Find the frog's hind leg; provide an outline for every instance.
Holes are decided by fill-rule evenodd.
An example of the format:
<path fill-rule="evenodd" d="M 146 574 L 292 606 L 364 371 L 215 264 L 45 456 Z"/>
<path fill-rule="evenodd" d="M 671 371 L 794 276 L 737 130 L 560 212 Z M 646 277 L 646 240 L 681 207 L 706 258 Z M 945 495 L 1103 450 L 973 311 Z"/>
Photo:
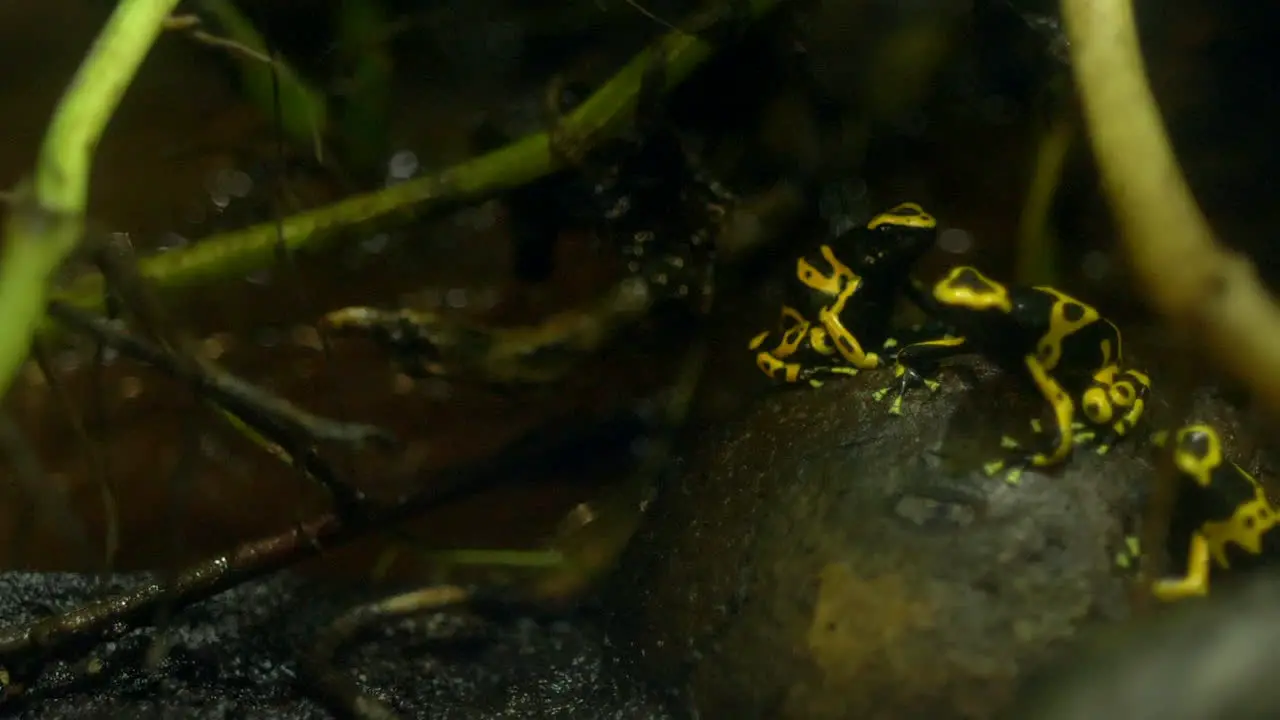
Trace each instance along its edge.
<path fill-rule="evenodd" d="M 1182 577 L 1157 580 L 1152 587 L 1153 594 L 1162 601 L 1174 601 L 1191 597 L 1207 595 L 1209 590 L 1210 559 L 1210 551 L 1207 541 L 1199 532 L 1192 536 L 1186 571 Z"/>
<path fill-rule="evenodd" d="M 748 350 L 754 353 L 757 368 L 772 380 L 794 383 L 799 381 L 802 367 L 795 359 L 807 337 L 812 325 L 800 312 L 785 305 L 780 311 L 779 322 L 780 334 L 777 341 L 771 348 L 766 348 L 770 338 L 774 335 L 773 331 L 763 331 L 754 336 L 748 343 Z"/>
<path fill-rule="evenodd" d="M 756 353 L 756 364 L 758 369 L 771 379 L 792 384 L 805 382 L 814 387 L 820 387 L 826 378 L 835 377 L 850 377 L 859 373 L 857 368 L 835 364 L 814 364 L 806 365 L 799 362 L 788 362 L 780 358 L 773 352 L 763 350 Z"/>
<path fill-rule="evenodd" d="M 836 359 L 825 330 L 812 324 L 792 308 L 784 307 L 782 311 L 780 321 L 784 329 L 778 342 L 770 349 L 765 349 L 772 332 L 764 331 L 754 336 L 748 344 L 748 349 L 756 353 L 756 364 L 758 369 L 771 379 L 793 383 L 805 382 L 814 387 L 822 386 L 824 378 L 853 376 L 859 372 L 857 368 L 841 364 Z M 802 355 L 810 355 L 814 359 L 809 362 L 800 362 Z"/>
<path fill-rule="evenodd" d="M 756 367 L 771 380 L 789 383 L 795 383 L 799 381 L 802 367 L 798 362 L 788 362 L 778 354 L 776 347 L 773 351 L 760 349 L 771 333 L 765 331 L 753 338 L 749 348 L 756 351 L 755 356 Z"/>
<path fill-rule="evenodd" d="M 1024 361 L 1029 374 L 1037 388 L 1053 410 L 1054 419 L 1052 427 L 1047 434 L 1046 450 L 1024 451 L 1016 440 L 1007 436 L 1000 441 L 1006 450 L 1014 451 L 1009 458 L 988 463 L 983 467 L 987 474 L 993 476 L 1003 470 L 1007 471 L 1006 480 L 1016 484 L 1027 467 L 1048 467 L 1060 464 L 1067 459 L 1073 449 L 1078 425 L 1075 421 L 1074 402 L 1070 395 L 1051 375 L 1034 355 L 1027 355 Z"/>
<path fill-rule="evenodd" d="M 1104 400 L 1094 402 L 1106 404 L 1107 410 L 1104 422 L 1093 422 L 1095 439 L 1093 444 L 1097 454 L 1105 454 L 1119 441 L 1131 433 L 1145 413 L 1146 400 L 1150 387 L 1150 379 L 1145 373 L 1130 369 L 1117 372 L 1114 368 L 1110 368 L 1095 377 L 1095 390 L 1091 388 L 1090 393 L 1104 392 Z M 1086 416 L 1090 412 L 1086 406 Z"/>

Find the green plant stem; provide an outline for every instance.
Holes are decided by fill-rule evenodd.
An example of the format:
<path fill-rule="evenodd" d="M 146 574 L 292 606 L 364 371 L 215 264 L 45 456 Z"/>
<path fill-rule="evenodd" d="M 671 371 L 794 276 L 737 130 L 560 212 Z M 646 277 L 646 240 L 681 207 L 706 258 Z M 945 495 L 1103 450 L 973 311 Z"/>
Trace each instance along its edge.
<path fill-rule="evenodd" d="M 106 125 L 177 0 L 120 0 L 57 106 L 41 147 L 33 181 L 22 181 L 16 189 L 5 229 L 4 246 L 0 259 L 0 389 L 0 397 L 4 397 L 30 350 L 32 339 L 43 318 L 51 279 L 82 236 L 92 157 Z"/>
<path fill-rule="evenodd" d="M 389 43 L 381 36 L 390 24 L 383 2 L 364 0 L 342 0 L 335 13 L 340 61 L 346 80 L 345 96 L 338 109 L 340 120 L 339 142 L 344 151 L 344 161 L 364 173 L 376 168 L 388 156 L 391 101 L 394 95 L 394 62 Z"/>
<path fill-rule="evenodd" d="M 1019 225 L 1019 238 L 1015 277 L 1020 284 L 1054 284 L 1057 280 L 1057 238 L 1050 218 L 1063 170 L 1076 130 L 1074 117 L 1067 111 L 1062 111 L 1041 135 L 1034 162 L 1033 171 Z"/>
<path fill-rule="evenodd" d="M 159 291 L 196 286 L 251 272 L 273 262 L 278 241 L 292 251 L 315 249 L 342 230 L 411 213 L 421 213 L 448 203 L 467 202 L 524 185 L 563 168 L 563 160 L 551 150 L 549 134 L 538 133 L 440 172 L 374 192 L 358 195 L 328 206 L 293 215 L 279 223 L 267 223 L 205 239 L 189 247 L 139 259 L 139 272 Z M 712 46 L 694 35 L 672 31 L 654 44 L 636 56 L 582 105 L 564 119 L 558 133 L 585 147 L 618 130 L 633 112 L 641 80 L 655 52 L 666 53 L 668 90 L 683 81 L 714 52 Z M 95 273 L 82 277 L 59 295 L 59 299 L 83 307 L 98 307 L 102 296 L 102 278 Z M 752 17 L 758 17 L 779 4 L 780 0 L 751 0 Z"/>
<path fill-rule="evenodd" d="M 1169 325 L 1209 354 L 1216 364 L 1254 391 L 1271 411 L 1280 411 L 1280 311 L 1247 258 L 1220 245 L 1188 186 L 1174 154 L 1157 105 L 1147 83 L 1131 0 L 1062 0 L 1063 15 L 1070 43 L 1073 69 L 1097 163 L 1134 273 L 1147 299 Z"/>

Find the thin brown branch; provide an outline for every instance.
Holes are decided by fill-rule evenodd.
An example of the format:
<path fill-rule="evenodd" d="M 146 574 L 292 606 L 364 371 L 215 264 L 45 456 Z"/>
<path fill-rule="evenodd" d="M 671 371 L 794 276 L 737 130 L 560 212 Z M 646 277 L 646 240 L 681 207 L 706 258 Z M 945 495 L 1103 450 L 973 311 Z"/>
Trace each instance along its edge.
<path fill-rule="evenodd" d="M 295 563 L 320 552 L 321 540 L 335 542 L 343 531 L 352 531 L 333 514 L 327 514 L 300 525 L 291 531 L 242 545 L 234 551 L 194 565 L 178 574 L 170 585 L 153 581 L 131 591 L 90 603 L 73 610 L 38 621 L 0 630 L 0 660 L 17 682 L 29 682 L 37 678 L 47 662 L 57 659 L 74 660 L 99 643 L 111 641 L 137 628 L 151 625 L 164 603 L 171 603 L 174 612 L 239 584 Z"/>
<path fill-rule="evenodd" d="M 270 416 L 275 424 L 296 436 L 306 436 L 312 439 L 358 444 L 369 443 L 386 445 L 395 440 L 384 430 L 372 425 L 334 421 L 314 415 L 281 398 L 269 394 L 250 383 L 217 367 L 211 361 L 202 360 L 194 367 L 183 363 L 161 349 L 122 330 L 112 322 L 59 301 L 53 301 L 49 307 L 50 315 L 56 320 L 164 373 L 175 379 L 189 383 L 212 400 L 238 414 L 245 412 Z"/>
<path fill-rule="evenodd" d="M 543 467 L 550 460 L 581 452 L 586 447 L 598 448 L 609 437 L 633 438 L 646 430 L 647 423 L 631 408 L 611 417 L 593 419 L 580 426 L 536 430 L 514 442 L 491 459 L 441 472 L 428 487 L 386 505 L 361 504 L 360 511 L 346 514 L 326 513 L 300 524 L 294 529 L 243 545 L 185 569 L 169 583 L 154 582 L 53 616 L 0 630 L 0 666 L 8 671 L 14 684 L 31 684 L 53 660 L 78 660 L 100 643 L 112 641 L 137 628 L 153 627 L 162 606 L 174 613 L 247 581 L 257 579 L 354 540 L 370 532 L 386 529 L 426 512 L 482 493 L 501 483 L 528 476 L 532 468 Z"/>
<path fill-rule="evenodd" d="M 450 585 L 431 586 L 352 608 L 320 633 L 310 652 L 303 659 L 303 668 L 317 692 L 339 712 L 363 720 L 399 720 L 400 716 L 338 669 L 333 660 L 339 649 L 370 624 L 409 614 L 463 609 L 487 615 L 499 611 L 564 610 L 566 601 L 571 602 L 585 594 L 591 584 L 609 570 L 634 533 L 670 459 L 676 433 L 684 426 L 706 367 L 707 342 L 698 339 L 686 353 L 673 384 L 657 406 L 646 411 L 650 428 L 647 446 L 631 476 L 618 487 L 606 492 L 611 511 L 600 522 L 609 522 L 609 527 L 603 531 L 570 533 L 557 539 L 564 560 L 529 584 L 510 589 L 499 587 L 474 590 Z"/>
<path fill-rule="evenodd" d="M 112 483 L 101 441 L 91 437 L 83 417 L 76 407 L 65 385 L 56 371 L 46 343 L 38 338 L 33 345 L 32 357 L 43 376 L 52 396 L 59 405 L 85 455 L 86 470 L 99 490 L 102 503 L 104 526 L 103 549 L 103 569 L 106 573 L 113 565 L 119 542 L 119 525 L 118 506 L 115 489 Z"/>
<path fill-rule="evenodd" d="M 163 24 L 163 30 L 183 33 L 195 41 L 212 47 L 229 50 L 233 53 L 241 55 L 249 59 L 267 64 L 273 64 L 273 59 L 267 55 L 239 42 L 213 34 L 201 28 L 202 22 L 198 15 L 190 14 L 170 16 Z"/>
<path fill-rule="evenodd" d="M 7 458 L 10 472 L 9 476 L 20 488 L 37 510 L 33 519 L 25 513 L 18 513 L 17 531 L 32 520 L 48 523 L 55 527 L 62 528 L 75 550 L 81 552 L 84 558 L 93 557 L 92 545 L 82 525 L 78 520 L 65 495 L 58 486 L 50 482 L 31 443 L 14 420 L 6 413 L 0 413 L 0 454 Z"/>
<path fill-rule="evenodd" d="M 60 301 L 53 301 L 47 309 L 51 318 L 167 375 L 190 386 L 195 392 L 229 415 L 229 419 L 268 443 L 267 448 L 328 490 L 340 510 L 357 507 L 363 499 L 362 494 L 341 478 L 318 453 L 316 443 L 322 441 L 361 445 L 368 443 L 385 447 L 392 447 L 397 440 L 383 429 L 370 425 L 334 421 L 314 415 L 215 366 L 211 361 L 181 357 L 125 332 L 114 323 Z"/>
<path fill-rule="evenodd" d="M 332 707 L 341 712 L 351 714 L 360 720 L 400 720 L 400 715 L 380 700 L 363 692 L 357 683 L 338 669 L 332 660 L 340 648 L 351 641 L 358 632 L 377 622 L 405 615 L 447 611 L 466 607 L 472 602 L 473 594 L 469 589 L 457 586 L 443 585 L 418 589 L 355 607 L 342 615 L 320 634 L 312 649 L 303 659 L 304 666 L 315 688 Z"/>

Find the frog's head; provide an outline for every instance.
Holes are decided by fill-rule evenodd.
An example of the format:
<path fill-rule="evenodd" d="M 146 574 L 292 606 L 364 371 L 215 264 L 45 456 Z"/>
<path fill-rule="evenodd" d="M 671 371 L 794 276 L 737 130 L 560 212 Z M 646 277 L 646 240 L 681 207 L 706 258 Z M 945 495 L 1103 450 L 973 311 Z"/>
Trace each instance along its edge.
<path fill-rule="evenodd" d="M 873 217 L 860 234 L 862 246 L 860 254 L 866 264 L 909 265 L 934 246 L 936 240 L 937 220 L 917 203 L 902 203 Z"/>
<path fill-rule="evenodd" d="M 1177 433 L 1174 444 L 1173 453 L 1174 462 L 1179 470 L 1199 484 L 1206 487 L 1211 483 L 1214 470 L 1223 463 L 1222 444 L 1219 435 L 1212 427 L 1206 424 L 1193 424 L 1181 428 Z"/>
<path fill-rule="evenodd" d="M 987 277 L 971 266 L 960 266 L 953 269 L 933 286 L 931 294 L 933 302 L 945 310 L 957 312 L 995 312 L 1007 314 L 1013 311 L 1012 301 L 1007 287 Z"/>

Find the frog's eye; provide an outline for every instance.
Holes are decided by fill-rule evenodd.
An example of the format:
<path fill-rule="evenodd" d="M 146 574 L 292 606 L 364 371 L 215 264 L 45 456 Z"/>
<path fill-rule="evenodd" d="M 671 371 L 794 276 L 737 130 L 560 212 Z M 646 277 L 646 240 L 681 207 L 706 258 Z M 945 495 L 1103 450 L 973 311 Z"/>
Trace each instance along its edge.
<path fill-rule="evenodd" d="M 1198 461 L 1207 461 L 1218 454 L 1219 441 L 1215 432 L 1205 426 L 1192 426 L 1191 428 L 1185 429 L 1180 433 L 1177 450 L 1180 455 Z"/>
<path fill-rule="evenodd" d="M 1096 386 L 1088 389 L 1083 396 L 1081 404 L 1085 416 L 1092 424 L 1103 424 L 1109 422 L 1113 414 L 1113 407 L 1105 389 Z"/>
<path fill-rule="evenodd" d="M 1179 431 L 1174 452 L 1174 461 L 1178 469 L 1190 477 L 1198 484 L 1204 487 L 1209 487 L 1213 480 L 1213 471 L 1222 461 L 1220 442 L 1215 431 L 1205 425 L 1192 425 Z"/>

